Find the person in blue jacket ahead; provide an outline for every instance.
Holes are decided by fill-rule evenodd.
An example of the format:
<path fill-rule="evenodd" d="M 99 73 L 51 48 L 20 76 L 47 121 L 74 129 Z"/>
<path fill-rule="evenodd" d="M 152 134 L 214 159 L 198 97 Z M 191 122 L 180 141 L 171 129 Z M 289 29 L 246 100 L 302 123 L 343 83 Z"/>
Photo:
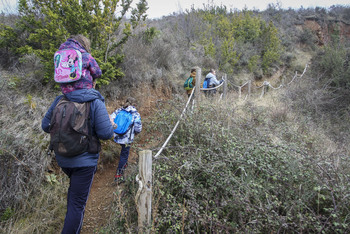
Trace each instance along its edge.
<path fill-rule="evenodd" d="M 71 101 L 81 103 L 91 101 L 90 108 L 90 114 L 92 131 L 92 135 L 100 139 L 107 140 L 113 137 L 113 126 L 105 105 L 103 96 L 95 89 L 96 79 L 100 77 L 102 73 L 97 63 L 90 53 L 90 41 L 85 37 L 80 34 L 69 39 L 58 48 L 63 49 L 72 48 L 82 51 L 83 69 L 83 75 L 80 80 L 67 84 L 61 84 L 61 88 L 63 95 L 59 95 L 53 102 L 42 120 L 42 129 L 49 134 L 50 130 L 50 124 L 53 111 L 60 99 L 64 96 Z M 92 153 L 86 152 L 73 157 L 65 157 L 55 153 L 57 163 L 61 167 L 63 172 L 70 178 L 70 183 L 67 196 L 67 210 L 62 233 L 80 233 L 82 226 L 85 209 L 86 204 L 97 167 L 99 157 L 99 153 Z"/>

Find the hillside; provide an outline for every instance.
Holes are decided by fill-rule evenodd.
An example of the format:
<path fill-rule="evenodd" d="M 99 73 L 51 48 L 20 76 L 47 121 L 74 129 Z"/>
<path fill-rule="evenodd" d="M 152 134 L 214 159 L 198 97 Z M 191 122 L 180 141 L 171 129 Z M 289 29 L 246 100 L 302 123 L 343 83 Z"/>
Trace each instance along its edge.
<path fill-rule="evenodd" d="M 113 210 L 111 204 L 116 201 L 121 202 L 120 200 L 125 196 L 130 196 L 123 193 L 124 185 L 122 184 L 117 187 L 112 182 L 118 162 L 115 159 L 114 161 L 101 163 L 93 184 L 86 210 L 84 226 L 81 233 L 94 233 L 94 231 L 101 229 L 108 225 L 110 216 L 113 216 Z M 149 106 L 150 103 L 156 103 L 160 101 L 167 101 L 172 98 L 169 96 L 150 96 L 148 100 L 142 99 L 140 113 L 143 118 L 147 120 L 156 117 L 151 114 L 157 112 L 155 106 Z M 132 173 L 138 172 L 138 151 L 135 149 L 131 149 L 129 161 Z M 162 142 L 150 142 L 146 144 L 142 144 L 142 147 L 137 147 L 138 150 L 152 149 L 155 155 L 157 149 L 153 149 L 155 145 L 161 145 Z M 283 72 L 279 71 L 267 80 L 271 83 L 276 83 L 281 79 L 281 75 Z M 147 142 L 147 137 L 151 136 L 148 134 L 140 134 L 137 146 L 143 142 Z M 229 93 L 230 99 L 239 100 L 238 92 Z M 129 183 L 133 183 L 134 177 L 127 171 L 126 175 Z M 269 106 L 269 103 L 258 101 L 258 105 Z M 248 90 L 243 88 L 243 96 L 247 95 Z M 254 83 L 253 89 L 261 85 L 259 83 Z M 104 152 L 101 153 L 101 158 L 104 158 Z M 254 90 L 255 94 L 261 92 L 257 90 Z M 219 102 L 216 98 L 214 102 Z M 182 98 L 185 102 L 185 97 Z M 117 158 L 118 153 L 116 153 Z"/>
<path fill-rule="evenodd" d="M 187 111 L 160 158 L 153 161 L 152 233 L 233 233 L 300 232 L 348 233 L 350 229 L 348 213 L 350 205 L 349 128 L 349 29 L 347 7 L 335 6 L 330 9 L 281 9 L 272 4 L 265 12 L 229 10 L 223 7 L 213 6 L 155 20 L 147 20 L 113 31 L 114 46 L 108 47 L 102 43 L 109 35 L 94 33 L 102 39 L 94 43 L 93 54 L 97 57 L 105 75 L 99 82 L 98 89 L 105 98 L 105 103 L 109 114 L 129 96 L 136 97 L 144 128 L 132 146 L 125 181 L 120 187 L 112 184 L 121 148 L 110 140 L 102 142 L 102 149 L 97 171 L 86 208 L 82 233 L 137 233 L 137 210 L 134 200 L 138 187 L 134 179 L 138 173 L 138 152 L 149 148 L 155 154 L 171 132 L 183 110 L 188 97 L 183 90 L 183 83 L 193 66 L 202 68 L 202 79 L 210 68 L 216 68 L 219 78 L 227 76 L 227 92 L 224 98 L 222 87 L 213 99 L 202 98 L 193 109 Z M 52 45 L 60 42 L 58 37 L 46 44 L 45 30 L 36 29 L 42 33 L 42 43 L 38 43 L 29 30 L 14 26 L 20 17 L 0 15 L 4 23 L 0 28 L 1 80 L 0 118 L 1 130 L 0 140 L 1 202 L 1 233 L 58 233 L 63 225 L 69 180 L 57 165 L 54 156 L 46 154 L 50 136 L 41 130 L 41 121 L 52 101 L 60 92 L 47 74 L 46 56 L 51 58 Z M 127 24 L 125 17 L 121 22 Z"/>

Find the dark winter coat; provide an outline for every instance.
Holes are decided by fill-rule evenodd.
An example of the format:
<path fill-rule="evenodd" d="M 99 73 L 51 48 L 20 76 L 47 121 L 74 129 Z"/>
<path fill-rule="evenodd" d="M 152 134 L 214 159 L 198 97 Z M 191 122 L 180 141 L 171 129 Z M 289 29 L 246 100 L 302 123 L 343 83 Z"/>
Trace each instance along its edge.
<path fill-rule="evenodd" d="M 80 89 L 67 93 L 66 96 L 70 101 L 81 103 L 91 101 L 91 108 L 90 113 L 92 129 L 93 135 L 98 137 L 100 139 L 106 140 L 112 138 L 113 134 L 113 127 L 110 121 L 108 113 L 104 103 L 104 98 L 97 90 L 93 89 Z M 56 159 L 59 166 L 68 168 L 96 166 L 99 158 L 99 153 L 95 154 L 86 152 L 82 154 L 74 157 L 64 157 L 56 154 Z M 42 128 L 45 132 L 49 133 L 52 114 L 55 107 L 63 95 L 60 95 L 54 100 L 49 109 L 45 115 L 42 121 Z"/>

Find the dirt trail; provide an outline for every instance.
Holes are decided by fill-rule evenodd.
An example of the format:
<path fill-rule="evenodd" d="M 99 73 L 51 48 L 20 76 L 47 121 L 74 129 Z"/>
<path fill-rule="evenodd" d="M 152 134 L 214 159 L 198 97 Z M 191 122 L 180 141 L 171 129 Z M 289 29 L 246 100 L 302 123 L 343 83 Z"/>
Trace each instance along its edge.
<path fill-rule="evenodd" d="M 118 188 L 123 189 L 124 183 L 118 186 L 113 183 L 116 170 L 119 160 L 119 150 L 115 158 L 115 162 L 103 163 L 99 162 L 97 171 L 94 178 L 88 201 L 86 207 L 83 226 L 81 233 L 84 234 L 99 233 L 99 230 L 106 225 L 112 212 L 112 204 L 117 198 L 115 192 Z M 128 161 L 130 169 L 132 165 L 137 165 L 138 159 L 138 155 L 135 148 L 131 147 Z M 124 175 L 127 179 L 129 172 L 127 168 Z M 101 157 L 102 157 L 103 152 L 102 150 Z M 118 147 L 117 145 L 114 147 Z"/>
<path fill-rule="evenodd" d="M 113 201 L 115 195 L 113 193 L 117 187 L 112 184 L 115 171 L 117 166 L 117 162 L 103 165 L 103 167 L 99 168 L 95 176 L 86 208 L 83 227 L 81 233 L 86 234 L 97 233 L 99 229 L 105 225 L 111 213 L 111 204 Z"/>
<path fill-rule="evenodd" d="M 119 150 L 115 157 L 115 161 L 111 163 L 99 163 L 97 172 L 96 172 L 86 207 L 83 226 L 81 232 L 83 234 L 98 233 L 100 229 L 106 225 L 110 216 L 112 213 L 112 202 L 117 199 L 115 192 L 117 190 L 117 186 L 113 184 L 114 177 L 119 160 Z M 140 101 L 138 110 L 141 116 L 143 125 L 143 129 L 140 135 L 135 138 L 135 142 L 143 144 L 148 139 L 144 129 L 148 127 L 144 125 L 146 119 L 152 117 L 153 110 L 155 109 L 157 100 L 165 100 L 171 98 L 171 92 L 165 89 L 160 92 L 152 92 L 155 96 L 149 95 L 142 95 L 151 91 L 147 90 L 139 90 L 135 98 Z M 130 167 L 133 165 L 137 165 L 138 159 L 138 153 L 135 147 L 131 146 L 128 162 Z M 112 103 L 107 107 L 108 113 L 112 113 L 115 106 L 120 106 L 122 101 L 116 101 L 119 103 Z M 147 148 L 155 147 L 155 143 L 148 142 L 147 146 L 143 147 Z M 128 169 L 126 169 L 125 174 L 126 178 L 128 175 Z M 124 184 L 120 184 L 120 188 L 123 189 Z M 101 155 L 102 157 L 103 152 L 102 150 Z"/>
<path fill-rule="evenodd" d="M 112 205 L 113 201 L 117 198 L 114 192 L 117 190 L 117 186 L 113 183 L 114 177 L 118 163 L 118 157 L 115 162 L 111 163 L 99 164 L 98 169 L 94 178 L 88 201 L 86 207 L 83 226 L 81 233 L 84 234 L 98 233 L 99 230 L 107 224 L 109 218 L 112 213 Z M 137 164 L 137 155 L 135 151 L 131 149 L 128 162 L 130 163 L 128 165 Z M 128 174 L 128 170 L 126 170 L 125 175 L 127 178 Z M 123 189 L 123 183 L 119 186 Z"/>

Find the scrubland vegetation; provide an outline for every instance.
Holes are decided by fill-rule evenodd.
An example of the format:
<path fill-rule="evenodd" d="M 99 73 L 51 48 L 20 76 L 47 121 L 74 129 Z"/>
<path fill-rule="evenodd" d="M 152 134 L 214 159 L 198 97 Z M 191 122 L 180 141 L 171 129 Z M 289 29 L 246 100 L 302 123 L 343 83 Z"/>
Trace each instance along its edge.
<path fill-rule="evenodd" d="M 0 233 L 54 233 L 62 227 L 65 211 L 65 196 L 68 180 L 58 169 L 52 156 L 47 154 L 49 136 L 41 131 L 41 120 L 54 97 L 60 93 L 52 78 L 52 56 L 59 45 L 68 35 L 81 33 L 90 36 L 93 52 L 105 74 L 99 82 L 99 90 L 105 96 L 107 105 L 128 95 L 136 96 L 142 107 L 145 95 L 156 105 L 143 120 L 143 144 L 136 142 L 135 147 L 142 149 L 152 144 L 155 152 L 171 131 L 187 100 L 182 87 L 191 67 L 200 66 L 204 74 L 213 66 L 220 75 L 228 74 L 228 96 L 224 99 L 202 100 L 198 107 L 187 113 L 161 157 L 154 161 L 152 216 L 152 233 L 346 233 L 350 233 L 350 166 L 349 147 L 350 131 L 349 118 L 350 37 L 342 28 L 350 24 L 350 7 L 334 6 L 329 9 L 283 9 L 272 3 L 266 11 L 228 9 L 224 6 L 207 5 L 204 9 L 194 9 L 154 20 L 144 18 L 147 6 L 142 0 L 129 19 L 124 18 L 126 11 L 131 11 L 127 1 L 117 7 L 122 12 L 115 18 L 113 1 L 105 1 L 105 12 L 92 2 L 74 6 L 80 9 L 74 19 L 80 21 L 73 23 L 70 6 L 58 5 L 51 1 L 20 1 L 19 15 L 0 15 L 0 76 L 0 125 L 1 220 Z M 134 199 L 138 186 L 133 180 L 138 172 L 136 167 L 132 167 L 129 179 L 125 184 L 122 192 L 116 191 L 118 199 L 111 205 L 114 211 L 101 233 L 137 233 L 137 213 Z M 248 80 L 258 84 L 267 79 L 273 86 L 285 85 L 279 90 L 270 90 L 260 99 L 260 90 L 253 88 L 251 97 L 239 100 L 235 85 L 240 85 Z M 288 85 L 296 71 L 300 74 L 308 62 L 309 67 L 304 76 Z M 101 157 L 107 157 L 112 150 L 105 141 Z M 310 19 L 320 27 L 307 27 L 305 22 Z"/>

